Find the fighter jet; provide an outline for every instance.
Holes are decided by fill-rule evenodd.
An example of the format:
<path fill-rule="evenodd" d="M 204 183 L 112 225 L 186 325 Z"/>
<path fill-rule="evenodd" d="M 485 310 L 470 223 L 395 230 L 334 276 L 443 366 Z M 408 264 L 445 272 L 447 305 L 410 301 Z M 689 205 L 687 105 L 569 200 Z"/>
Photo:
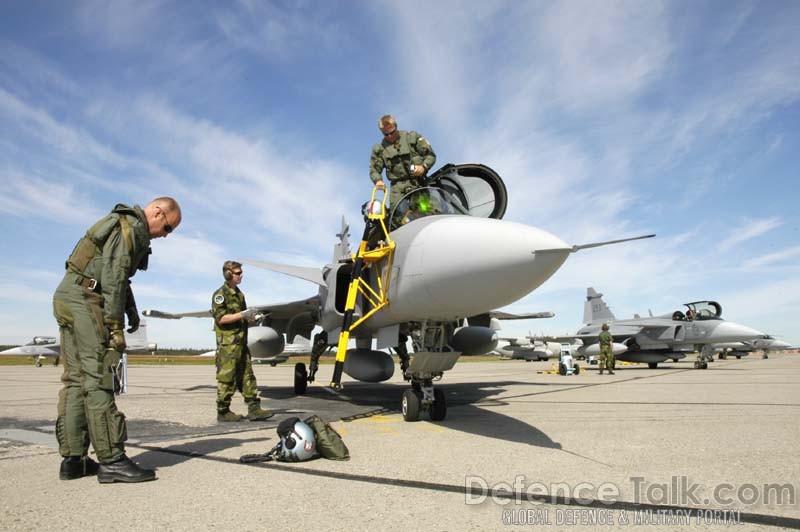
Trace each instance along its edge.
<path fill-rule="evenodd" d="M 294 392 L 303 394 L 316 375 L 320 350 L 339 344 L 340 334 L 355 340 L 355 348 L 339 349 L 331 385 L 339 388 L 341 371 L 357 380 L 376 383 L 393 377 L 394 365 L 391 355 L 379 349 L 398 348 L 404 378 L 412 385 L 402 396 L 402 412 L 406 421 L 418 421 L 421 411 L 428 410 L 432 420 L 444 420 L 447 406 L 444 393 L 432 383 L 453 367 L 462 354 L 487 354 L 497 346 L 497 334 L 491 327 L 492 312 L 524 297 L 551 277 L 572 253 L 586 249 L 655 235 L 572 246 L 543 229 L 503 220 L 507 199 L 506 187 L 498 174 L 482 164 L 447 165 L 433 174 L 427 186 L 408 193 L 384 217 L 385 201 L 376 199 L 376 190 L 364 210 L 366 225 L 358 253 L 352 253 L 349 240 L 349 227 L 343 218 L 332 262 L 319 269 L 245 260 L 241 262 L 294 276 L 318 284 L 318 295 L 287 304 L 256 307 L 267 316 L 262 324 L 275 330 L 276 347 L 283 332 L 291 340 L 297 335 L 309 338 L 316 325 L 323 330 L 314 337 L 310 371 L 301 363 L 295 366 Z M 188 315 L 148 311 L 146 315 L 174 318 Z M 414 355 L 408 358 L 403 352 L 407 337 L 411 339 Z"/>
<path fill-rule="evenodd" d="M 36 367 L 41 367 L 44 360 L 52 358 L 54 367 L 58 365 L 60 357 L 60 343 L 57 337 L 47 336 L 35 336 L 32 341 L 27 344 L 0 352 L 0 355 L 7 356 L 31 356 Z M 126 353 L 153 353 L 157 348 L 157 343 L 148 343 L 146 328 L 146 320 L 141 320 L 139 328 L 134 334 L 125 333 L 126 345 Z"/>
<path fill-rule="evenodd" d="M 498 347 L 494 351 L 502 358 L 515 360 L 520 359 L 527 362 L 536 361 L 541 361 L 553 358 L 559 358 L 564 346 L 558 342 L 542 340 L 529 336 L 522 338 L 508 337 L 499 339 Z"/>
<path fill-rule="evenodd" d="M 676 361 L 685 357 L 687 352 L 699 351 L 699 358 L 695 364 L 696 368 L 706 369 L 708 361 L 713 358 L 714 345 L 726 342 L 744 342 L 763 337 L 763 333 L 748 327 L 722 320 L 722 306 L 714 301 L 698 301 L 685 304 L 685 311 L 677 310 L 669 314 L 642 318 L 638 315 L 631 319 L 618 320 L 603 300 L 602 295 L 590 287 L 587 291 L 584 313 L 584 325 L 573 338 L 579 339 L 584 343 L 579 352 L 588 356 L 599 354 L 598 336 L 604 323 L 609 324 L 610 332 L 614 338 L 613 350 L 617 360 L 636 362 L 646 362 L 650 368 L 656 368 L 658 364 L 669 359 Z"/>
<path fill-rule="evenodd" d="M 275 353 L 276 349 L 272 346 L 274 342 L 273 336 L 274 328 L 257 326 L 251 327 L 248 333 L 248 338 L 251 355 L 251 362 L 261 364 L 268 364 L 273 367 L 288 360 L 290 357 L 307 355 L 311 354 L 311 345 L 299 336 L 295 338 L 296 343 L 284 343 L 283 347 L 280 352 Z M 216 355 L 216 350 L 212 350 L 195 356 L 203 358 L 214 358 Z"/>
<path fill-rule="evenodd" d="M 776 351 L 793 349 L 792 344 L 775 339 L 773 336 L 765 335 L 761 338 L 739 342 L 720 343 L 714 344 L 714 348 L 720 359 L 724 359 L 728 356 L 735 356 L 738 360 L 754 351 L 763 351 L 763 359 L 767 359 L 770 351 Z"/>

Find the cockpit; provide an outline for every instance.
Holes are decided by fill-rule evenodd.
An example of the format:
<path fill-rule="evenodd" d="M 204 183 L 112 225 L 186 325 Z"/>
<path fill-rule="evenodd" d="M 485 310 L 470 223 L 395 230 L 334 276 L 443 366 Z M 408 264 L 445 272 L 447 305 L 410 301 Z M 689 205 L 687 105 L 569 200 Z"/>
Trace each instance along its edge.
<path fill-rule="evenodd" d="M 419 218 L 435 215 L 463 215 L 501 219 L 505 213 L 507 202 L 507 193 L 504 183 L 498 174 L 489 167 L 478 164 L 464 164 L 456 165 L 448 164 L 439 169 L 426 180 L 427 186 L 413 190 L 404 196 L 397 204 L 390 207 L 389 230 L 394 230 Z"/>
<path fill-rule="evenodd" d="M 680 321 L 708 320 L 721 319 L 722 309 L 720 304 L 714 301 L 696 301 L 698 302 L 687 303 L 683 305 L 688 308 L 685 313 L 679 310 L 673 313 L 673 320 Z"/>

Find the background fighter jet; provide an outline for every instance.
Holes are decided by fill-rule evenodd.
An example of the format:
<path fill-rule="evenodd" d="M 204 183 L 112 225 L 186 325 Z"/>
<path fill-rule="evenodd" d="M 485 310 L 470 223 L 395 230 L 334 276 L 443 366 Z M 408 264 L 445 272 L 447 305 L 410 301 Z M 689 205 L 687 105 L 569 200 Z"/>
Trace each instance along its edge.
<path fill-rule="evenodd" d="M 0 352 L 0 355 L 9 356 L 31 356 L 36 366 L 41 368 L 42 362 L 46 359 L 53 359 L 53 365 L 58 365 L 60 357 L 60 343 L 58 337 L 42 336 L 36 336 L 30 343 Z M 139 328 L 134 334 L 125 333 L 126 345 L 126 353 L 151 353 L 156 351 L 157 347 L 157 343 L 149 343 L 147 337 L 146 320 L 141 320 Z"/>
<path fill-rule="evenodd" d="M 761 338 L 739 342 L 719 343 L 713 345 L 715 351 L 719 353 L 719 358 L 724 359 L 728 356 L 734 356 L 738 359 L 748 355 L 754 351 L 763 351 L 763 358 L 768 358 L 769 351 L 789 350 L 794 348 L 789 343 L 778 340 L 769 335 L 765 335 Z"/>
<path fill-rule="evenodd" d="M 287 361 L 290 357 L 307 355 L 311 354 L 311 345 L 301 337 L 297 336 L 294 343 L 285 343 L 281 352 L 274 354 L 266 354 L 269 353 L 274 353 L 275 349 L 269 346 L 273 341 L 274 329 L 268 327 L 256 326 L 250 328 L 248 332 L 249 347 L 251 347 L 251 359 L 253 363 L 268 364 L 273 367 L 280 363 Z M 205 358 L 214 358 L 216 355 L 216 350 L 212 350 L 195 356 Z"/>
<path fill-rule="evenodd" d="M 563 349 L 571 349 L 570 344 L 563 344 L 559 342 L 549 341 L 536 338 L 531 336 L 523 338 L 499 338 L 498 347 L 494 350 L 501 358 L 512 359 L 521 359 L 529 362 L 534 361 L 541 361 L 553 358 L 559 358 Z"/>
<path fill-rule="evenodd" d="M 543 229 L 503 220 L 506 207 L 506 188 L 500 177 L 491 169 L 480 164 L 447 165 L 431 176 L 430 186 L 409 193 L 387 214 L 388 234 L 374 231 L 384 225 L 374 223 L 375 210 L 370 210 L 364 238 L 375 248 L 392 251 L 384 257 L 370 262 L 354 256 L 349 243 L 349 228 L 343 219 L 332 262 L 320 269 L 242 260 L 246 263 L 290 275 L 318 284 L 318 295 L 292 303 L 257 307 L 267 316 L 262 323 L 275 331 L 273 348 L 282 348 L 284 332 L 290 341 L 297 335 L 309 338 L 316 325 L 323 330 L 314 337 L 310 372 L 301 364 L 295 365 L 295 393 L 305 393 L 307 382 L 314 380 L 319 356 L 323 349 L 338 343 L 346 314 L 359 324 L 350 333 L 356 347 L 347 351 L 342 370 L 356 380 L 378 382 L 391 378 L 395 369 L 391 356 L 379 349 L 398 347 L 404 377 L 412 383 L 402 398 L 404 419 L 417 421 L 421 410 L 429 410 L 432 420 L 443 420 L 447 412 L 444 392 L 433 389 L 433 381 L 453 367 L 461 354 L 487 354 L 497 346 L 497 334 L 491 327 L 492 312 L 527 295 L 551 277 L 573 251 L 619 242 L 624 240 L 571 246 Z M 364 278 L 369 288 L 355 299 L 355 311 L 347 309 L 353 278 Z M 146 311 L 146 315 L 177 318 L 188 315 Z M 407 337 L 411 339 L 414 355 L 409 358 L 404 349 Z"/>
<path fill-rule="evenodd" d="M 704 369 L 714 353 L 714 344 L 725 342 L 743 342 L 763 337 L 763 333 L 745 326 L 721 320 L 722 309 L 719 303 L 712 301 L 701 301 L 685 304 L 685 311 L 678 310 L 670 314 L 642 318 L 637 315 L 632 319 L 618 320 L 603 300 L 602 295 L 590 287 L 587 291 L 584 313 L 584 325 L 573 338 L 580 339 L 584 345 L 578 351 L 590 355 L 599 354 L 598 335 L 603 323 L 608 323 L 614 340 L 613 350 L 618 360 L 636 362 L 647 362 L 650 368 L 656 368 L 658 363 L 671 359 L 676 361 L 686 356 L 686 352 L 699 351 L 701 356 L 695 366 Z"/>

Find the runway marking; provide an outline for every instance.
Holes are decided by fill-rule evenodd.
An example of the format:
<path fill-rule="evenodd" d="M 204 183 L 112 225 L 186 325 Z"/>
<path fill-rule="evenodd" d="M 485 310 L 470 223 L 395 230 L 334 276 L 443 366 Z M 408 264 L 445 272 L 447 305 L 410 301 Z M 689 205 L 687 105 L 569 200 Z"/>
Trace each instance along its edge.
<path fill-rule="evenodd" d="M 474 490 L 464 485 L 450 484 L 366 475 L 314 469 L 306 469 L 297 464 L 289 465 L 272 461 L 241 464 L 237 459 L 200 454 L 151 446 L 129 446 L 149 451 L 207 460 L 239 466 L 256 467 L 318 477 L 359 482 L 403 488 L 419 489 L 463 495 L 480 496 L 485 494 L 491 497 L 513 501 L 518 499 L 524 501 L 528 499 L 526 493 L 520 491 L 512 492 L 492 488 L 487 490 Z M 558 506 L 569 506 L 587 508 L 623 509 L 627 511 L 644 510 L 661 511 L 665 510 L 680 511 L 703 511 L 707 508 L 673 505 L 663 505 L 625 501 L 610 502 L 594 500 L 587 504 L 583 504 L 576 499 L 547 493 L 542 495 L 546 502 Z M 800 519 L 769 514 L 740 512 L 741 523 L 750 523 L 778 527 L 800 529 Z"/>

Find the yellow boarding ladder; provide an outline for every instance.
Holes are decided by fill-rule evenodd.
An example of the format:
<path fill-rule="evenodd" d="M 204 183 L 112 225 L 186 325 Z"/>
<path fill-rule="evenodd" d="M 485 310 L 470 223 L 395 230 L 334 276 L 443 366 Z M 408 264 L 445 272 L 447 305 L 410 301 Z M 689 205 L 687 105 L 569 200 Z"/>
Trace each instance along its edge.
<path fill-rule="evenodd" d="M 390 238 L 384 217 L 387 195 L 384 188 L 379 210 L 374 208 L 376 206 L 375 195 L 379 188 L 375 187 L 372 192 L 364 231 L 358 251 L 353 257 L 353 267 L 349 284 L 342 326 L 337 348 L 334 371 L 330 387 L 336 389 L 341 389 L 341 378 L 346 357 L 350 333 L 371 316 L 390 303 L 387 297 L 395 244 Z M 374 264 L 386 258 L 386 263 L 381 274 L 377 275 L 377 293 L 369 284 L 366 279 L 367 270 Z M 357 299 L 359 293 L 363 301 L 372 307 L 357 320 L 352 321 Z M 377 248 L 368 249 L 368 238 L 379 228 L 381 236 Z"/>

